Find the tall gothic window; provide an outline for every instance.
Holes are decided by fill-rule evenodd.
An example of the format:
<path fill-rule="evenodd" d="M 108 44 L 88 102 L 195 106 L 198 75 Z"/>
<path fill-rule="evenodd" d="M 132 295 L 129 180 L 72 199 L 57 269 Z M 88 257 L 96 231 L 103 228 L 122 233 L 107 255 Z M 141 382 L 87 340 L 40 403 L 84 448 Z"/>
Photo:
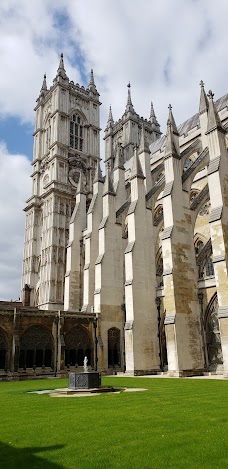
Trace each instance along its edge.
<path fill-rule="evenodd" d="M 70 124 L 70 147 L 80 151 L 84 150 L 83 149 L 83 128 L 82 121 L 81 117 L 77 114 L 73 114 L 71 117 Z"/>

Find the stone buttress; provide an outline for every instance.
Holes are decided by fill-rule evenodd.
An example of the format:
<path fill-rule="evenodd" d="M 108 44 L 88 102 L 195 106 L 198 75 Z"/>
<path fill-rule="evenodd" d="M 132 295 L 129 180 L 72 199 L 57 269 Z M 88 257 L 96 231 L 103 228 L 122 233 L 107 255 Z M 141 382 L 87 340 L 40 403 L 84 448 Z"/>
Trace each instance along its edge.
<path fill-rule="evenodd" d="M 95 265 L 95 280 L 94 303 L 94 311 L 98 316 L 100 320 L 100 329 L 99 334 L 101 338 L 99 350 L 98 349 L 99 368 L 107 370 L 109 365 L 108 358 L 108 329 L 115 327 L 120 330 L 120 339 L 123 344 L 123 328 L 124 320 L 122 307 L 124 294 L 123 281 L 123 263 L 122 240 L 122 226 L 116 222 L 116 196 L 110 174 L 110 170 L 108 166 L 104 185 L 103 200 L 103 218 L 99 227 L 99 253 Z M 120 361 L 119 366 L 123 368 L 123 347 L 120 351 Z"/>
<path fill-rule="evenodd" d="M 208 122 L 207 136 L 208 138 L 209 156 L 210 160 L 208 170 L 208 181 L 211 205 L 211 211 L 209 221 L 213 254 L 213 261 L 214 267 L 219 309 L 218 315 L 220 324 L 220 332 L 224 366 L 224 373 L 228 375 L 228 170 L 227 151 L 225 141 L 225 132 L 223 128 L 218 114 L 214 105 L 212 91 L 208 93 L 209 99 Z"/>
<path fill-rule="evenodd" d="M 103 209 L 102 205 L 103 185 L 103 178 L 101 173 L 100 164 L 98 160 L 96 172 L 93 184 L 93 195 L 92 199 L 87 215 L 87 227 L 84 233 L 85 258 L 84 271 L 83 298 L 83 306 L 82 310 L 85 312 L 91 312 L 93 309 L 94 300 L 95 278 L 95 263 L 99 253 L 98 238 L 98 230 L 102 217 Z"/>
<path fill-rule="evenodd" d="M 82 247 L 83 249 L 82 233 L 86 226 L 86 197 L 82 183 L 82 177 L 80 176 L 76 197 L 76 204 L 70 221 L 69 232 L 69 243 L 67 247 L 66 271 L 65 278 L 64 305 L 64 310 L 80 310 L 82 306 L 82 283 L 83 275 L 82 271 L 83 267 L 83 254 Z"/>
<path fill-rule="evenodd" d="M 165 177 L 165 187 L 163 193 L 164 232 L 161 234 L 164 269 L 163 275 L 164 285 L 164 308 L 166 313 L 165 322 L 168 362 L 168 371 L 178 373 L 189 370 L 203 370 L 202 345 L 200 335 L 200 315 L 197 294 L 197 274 L 193 236 L 193 230 L 189 202 L 189 194 L 182 189 L 182 168 L 179 149 L 177 132 L 173 128 L 173 123 L 169 113 L 164 161 Z"/>
<path fill-rule="evenodd" d="M 144 181 L 145 179 L 136 149 L 135 147 L 130 181 L 131 185 L 131 203 L 129 208 L 127 217 L 128 229 L 128 243 L 125 253 L 125 292 L 126 314 L 125 332 L 126 362 L 126 371 L 137 374 L 148 373 L 159 370 L 159 357 L 158 344 L 157 313 L 155 301 L 156 295 L 156 274 L 155 270 L 153 232 L 151 210 L 147 209 L 145 198 L 146 191 Z M 149 157 L 141 147 L 144 153 L 141 158 Z"/>

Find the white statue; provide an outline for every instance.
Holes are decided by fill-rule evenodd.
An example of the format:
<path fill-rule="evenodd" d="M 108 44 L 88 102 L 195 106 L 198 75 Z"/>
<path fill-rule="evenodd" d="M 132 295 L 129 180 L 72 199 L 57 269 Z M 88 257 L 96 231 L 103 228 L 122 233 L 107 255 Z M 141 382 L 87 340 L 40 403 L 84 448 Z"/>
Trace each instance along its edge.
<path fill-rule="evenodd" d="M 84 362 L 84 373 L 88 372 L 88 359 L 85 355 Z"/>

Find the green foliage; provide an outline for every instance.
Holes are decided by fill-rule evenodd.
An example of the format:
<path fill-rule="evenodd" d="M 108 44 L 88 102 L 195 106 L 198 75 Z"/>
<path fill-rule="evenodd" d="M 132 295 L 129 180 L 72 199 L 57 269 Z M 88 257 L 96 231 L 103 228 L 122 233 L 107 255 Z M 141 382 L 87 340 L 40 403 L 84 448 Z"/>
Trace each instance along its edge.
<path fill-rule="evenodd" d="M 4 383 L 0 383 L 1 416 L 0 421 L 0 469 L 17 469 L 117 469 L 208 468 L 223 469 L 227 467 L 228 439 L 227 398 L 228 382 L 215 380 L 128 378 L 102 378 L 102 384 L 118 387 L 143 387 L 148 391 L 114 394 L 103 394 L 98 396 L 75 398 L 53 398 L 46 394 L 40 395 L 27 393 L 31 391 L 67 387 L 67 380 L 60 379 Z"/>

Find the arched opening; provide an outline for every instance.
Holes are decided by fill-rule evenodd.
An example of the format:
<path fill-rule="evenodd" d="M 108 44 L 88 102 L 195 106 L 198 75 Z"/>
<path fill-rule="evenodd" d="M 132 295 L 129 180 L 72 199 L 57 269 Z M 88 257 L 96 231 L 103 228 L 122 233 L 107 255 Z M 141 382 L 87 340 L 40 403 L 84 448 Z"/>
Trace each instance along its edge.
<path fill-rule="evenodd" d="M 108 367 L 110 368 L 119 367 L 121 366 L 120 349 L 120 331 L 118 328 L 114 327 L 108 330 Z"/>
<path fill-rule="evenodd" d="M 218 316 L 218 302 L 217 293 L 215 293 L 209 303 L 205 312 L 204 319 L 204 325 L 206 337 L 207 352 L 208 358 L 208 367 L 210 371 L 215 371 L 220 368 L 221 370 L 223 363 L 223 358 L 221 344 L 220 332 Z"/>
<path fill-rule="evenodd" d="M 5 370 L 7 365 L 6 364 L 6 358 L 7 354 L 8 346 L 6 335 L 4 331 L 0 328 L 0 370 Z"/>
<path fill-rule="evenodd" d="M 92 350 L 90 337 L 88 332 L 84 329 L 78 326 L 76 326 L 69 331 L 65 336 L 65 366 L 70 367 L 74 367 L 83 366 L 85 355 L 88 360 L 88 365 L 91 366 L 92 358 Z"/>
<path fill-rule="evenodd" d="M 23 369 L 32 368 L 53 368 L 53 343 L 51 335 L 44 327 L 38 325 L 36 326 L 32 326 L 28 329 L 24 333 L 21 338 L 20 343 L 19 368 L 25 368 Z"/>

